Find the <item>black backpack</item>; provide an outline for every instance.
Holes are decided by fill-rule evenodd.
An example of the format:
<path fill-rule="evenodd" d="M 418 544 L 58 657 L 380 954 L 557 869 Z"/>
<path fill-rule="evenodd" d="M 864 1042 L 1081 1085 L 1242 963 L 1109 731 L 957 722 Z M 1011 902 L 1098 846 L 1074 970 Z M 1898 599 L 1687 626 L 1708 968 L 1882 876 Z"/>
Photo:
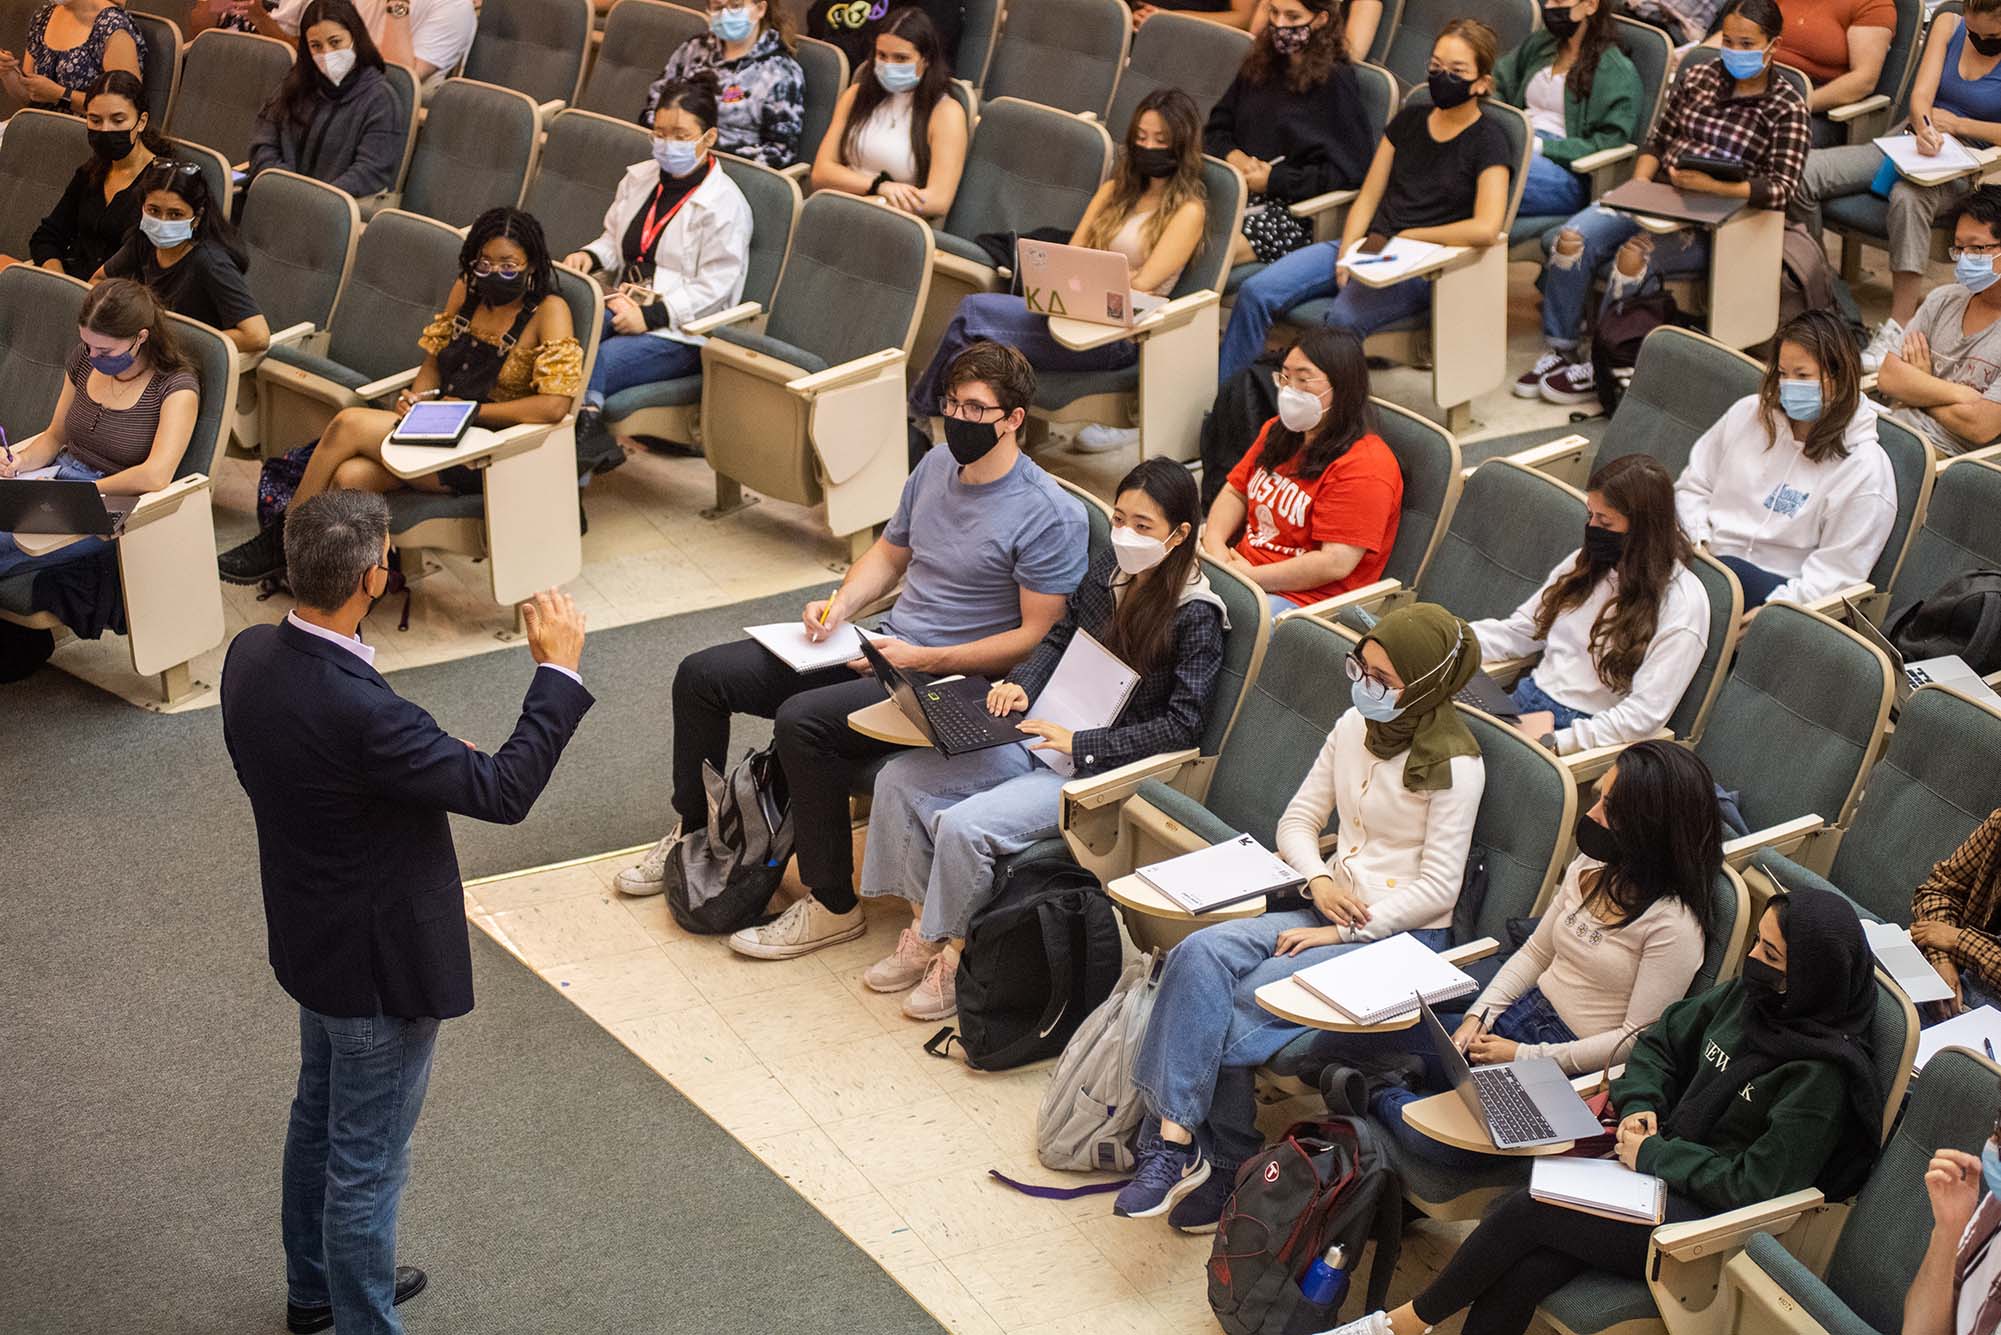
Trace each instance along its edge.
<path fill-rule="evenodd" d="M 1648 275 L 1636 290 L 1610 303 L 1597 315 L 1589 350 L 1595 378 L 1595 389 L 1606 415 L 1616 412 L 1645 338 L 1659 327 L 1686 323 L 1672 294 L 1664 289 L 1658 276 Z"/>
<path fill-rule="evenodd" d="M 1227 483 L 1228 476 L 1255 443 L 1262 428 L 1276 416 L 1276 389 L 1271 375 L 1281 366 L 1280 358 L 1269 354 L 1262 356 L 1220 388 L 1201 425 L 1199 449 L 1202 466 L 1201 501 L 1205 511 Z"/>
<path fill-rule="evenodd" d="M 962 1046 L 969 1066 L 983 1070 L 1005 1069 L 1058 1055 L 1081 1023 L 1111 995 L 1122 974 L 1122 942 L 1111 904 L 1091 874 L 1064 854 L 1018 859 L 1008 868 L 995 896 L 972 916 L 956 977 L 958 1032 L 942 1028 L 924 1047 L 941 1058 L 954 1041 Z"/>
<path fill-rule="evenodd" d="M 1305 1335 L 1340 1325 L 1340 1310 L 1308 1302 L 1298 1285 L 1308 1268 L 1337 1244 L 1343 1246 L 1352 1276 L 1371 1240 L 1377 1247 L 1364 1291 L 1351 1283 L 1349 1294 L 1363 1293 L 1362 1312 L 1382 1310 L 1400 1251 L 1403 1214 L 1400 1181 L 1380 1138 L 1382 1133 L 1362 1119 L 1335 1117 L 1325 1121 L 1294 1124 L 1277 1144 L 1243 1164 L 1214 1236 L 1207 1274 L 1210 1305 L 1225 1335 Z"/>
<path fill-rule="evenodd" d="M 724 777 L 705 761 L 703 771 L 708 810 L 706 828 L 685 832 L 665 860 L 665 893 L 671 916 L 685 930 L 700 934 L 726 934 L 769 920 L 766 905 L 778 887 L 793 849 L 793 829 L 785 777 L 773 746 L 749 754 Z"/>
<path fill-rule="evenodd" d="M 1979 570 L 1957 576 L 1905 611 L 1888 630 L 1888 637 L 1908 663 L 1955 654 L 1983 677 L 2001 670 L 2001 571 Z"/>

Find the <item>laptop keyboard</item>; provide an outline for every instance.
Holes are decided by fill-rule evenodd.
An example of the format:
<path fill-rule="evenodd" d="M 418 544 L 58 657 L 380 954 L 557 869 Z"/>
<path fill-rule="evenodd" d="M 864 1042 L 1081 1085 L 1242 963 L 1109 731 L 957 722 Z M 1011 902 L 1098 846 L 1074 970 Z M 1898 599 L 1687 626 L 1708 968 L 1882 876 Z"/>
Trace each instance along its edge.
<path fill-rule="evenodd" d="M 1529 1097 L 1513 1071 L 1503 1067 L 1473 1069 L 1472 1075 L 1491 1129 L 1498 1144 L 1504 1134 L 1509 1144 L 1554 1139 L 1554 1130 Z"/>
<path fill-rule="evenodd" d="M 959 748 L 974 747 L 990 738 L 992 719 L 983 709 L 970 706 L 963 697 L 941 695 L 928 700 L 927 717 L 938 742 L 945 746 Z"/>

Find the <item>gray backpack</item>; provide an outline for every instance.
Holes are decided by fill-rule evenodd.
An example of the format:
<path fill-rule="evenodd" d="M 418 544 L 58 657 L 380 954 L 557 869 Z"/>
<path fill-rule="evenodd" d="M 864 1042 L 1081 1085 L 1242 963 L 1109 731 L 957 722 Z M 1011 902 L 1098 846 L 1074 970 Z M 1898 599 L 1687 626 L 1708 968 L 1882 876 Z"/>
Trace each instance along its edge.
<path fill-rule="evenodd" d="M 725 934 L 769 920 L 767 904 L 778 886 L 793 849 L 793 829 L 785 778 L 773 746 L 748 755 L 725 776 L 704 761 L 703 773 L 708 809 L 707 827 L 684 833 L 665 862 L 665 893 L 671 916 L 684 930 L 701 934 Z"/>
<path fill-rule="evenodd" d="M 1151 952 L 1128 963 L 1112 994 L 1085 1018 L 1057 1059 L 1036 1122 L 1037 1155 L 1047 1168 L 1067 1171 L 1129 1172 L 1134 1166 L 1133 1147 L 1142 1111 L 1132 1072 L 1158 990 L 1159 952 Z"/>

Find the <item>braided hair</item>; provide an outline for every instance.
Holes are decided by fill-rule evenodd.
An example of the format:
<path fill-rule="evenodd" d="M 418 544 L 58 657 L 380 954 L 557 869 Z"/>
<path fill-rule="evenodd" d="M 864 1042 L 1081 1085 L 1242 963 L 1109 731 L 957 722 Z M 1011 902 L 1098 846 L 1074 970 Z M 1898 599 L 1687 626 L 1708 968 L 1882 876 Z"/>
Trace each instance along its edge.
<path fill-rule="evenodd" d="M 497 239 L 509 240 L 520 246 L 526 255 L 528 282 L 522 297 L 531 307 L 555 291 L 555 276 L 542 225 L 533 215 L 512 207 L 499 206 L 482 213 L 470 226 L 459 256 L 461 272 L 472 300 L 478 301 L 479 284 L 475 280 L 473 266 L 488 243 Z"/>

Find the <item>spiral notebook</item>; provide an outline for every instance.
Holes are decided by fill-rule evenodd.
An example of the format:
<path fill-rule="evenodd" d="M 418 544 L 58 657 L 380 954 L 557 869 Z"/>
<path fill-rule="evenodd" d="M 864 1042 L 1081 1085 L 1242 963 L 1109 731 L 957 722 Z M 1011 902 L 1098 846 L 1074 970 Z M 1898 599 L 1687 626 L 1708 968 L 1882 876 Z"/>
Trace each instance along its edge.
<path fill-rule="evenodd" d="M 1618 1221 L 1648 1224 L 1659 1224 L 1664 1217 L 1665 1187 L 1660 1177 L 1629 1170 L 1616 1160 L 1560 1157 L 1535 1158 L 1531 1172 L 1530 1192 L 1533 1199 Z"/>
<path fill-rule="evenodd" d="M 1378 1024 L 1416 1011 L 1414 993 L 1433 1005 L 1473 992 L 1477 985 L 1473 978 L 1404 932 L 1308 967 L 1292 976 L 1298 984 L 1357 1024 Z"/>

